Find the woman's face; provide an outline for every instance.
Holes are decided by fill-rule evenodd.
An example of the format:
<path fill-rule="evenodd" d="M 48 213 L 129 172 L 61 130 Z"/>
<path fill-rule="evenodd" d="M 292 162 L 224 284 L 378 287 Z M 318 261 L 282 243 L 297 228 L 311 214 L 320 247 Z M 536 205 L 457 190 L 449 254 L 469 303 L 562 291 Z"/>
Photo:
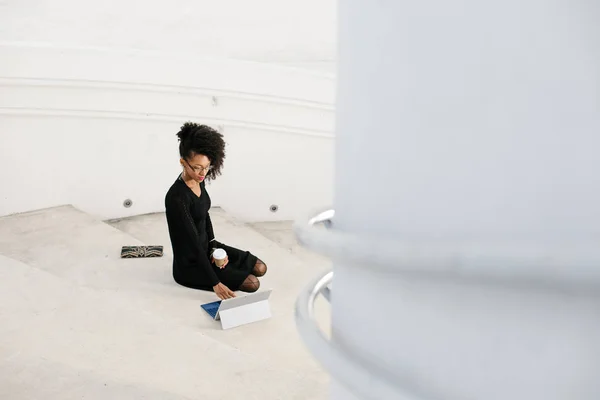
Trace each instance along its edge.
<path fill-rule="evenodd" d="M 187 159 L 181 159 L 181 163 L 185 170 L 188 176 L 198 182 L 201 182 L 205 179 L 206 175 L 210 170 L 210 162 L 209 158 L 204 155 L 200 154 L 196 154 L 191 157 Z"/>

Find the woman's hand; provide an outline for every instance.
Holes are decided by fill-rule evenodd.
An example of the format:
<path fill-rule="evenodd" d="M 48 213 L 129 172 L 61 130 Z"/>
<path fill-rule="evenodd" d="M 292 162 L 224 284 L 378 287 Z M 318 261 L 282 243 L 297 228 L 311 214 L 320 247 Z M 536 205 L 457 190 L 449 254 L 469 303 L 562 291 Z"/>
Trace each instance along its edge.
<path fill-rule="evenodd" d="M 222 266 L 218 266 L 215 261 L 214 257 L 211 257 L 211 262 L 217 266 L 218 268 L 222 269 L 226 267 L 229 261 L 228 258 L 228 256 L 227 255 Z"/>
<path fill-rule="evenodd" d="M 213 286 L 213 289 L 217 296 L 222 300 L 231 298 L 236 297 L 234 292 L 229 289 L 228 287 L 221 283 L 216 284 L 218 285 Z"/>

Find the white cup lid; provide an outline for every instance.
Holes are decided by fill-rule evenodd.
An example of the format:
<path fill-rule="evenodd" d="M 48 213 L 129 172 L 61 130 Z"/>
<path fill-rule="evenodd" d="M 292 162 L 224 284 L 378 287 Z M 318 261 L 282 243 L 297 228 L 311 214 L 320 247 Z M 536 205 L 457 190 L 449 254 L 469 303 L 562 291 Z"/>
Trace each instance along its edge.
<path fill-rule="evenodd" d="M 217 249 L 213 252 L 213 257 L 216 259 L 224 259 L 226 256 L 226 251 L 223 249 L 219 249 L 221 248 Z"/>

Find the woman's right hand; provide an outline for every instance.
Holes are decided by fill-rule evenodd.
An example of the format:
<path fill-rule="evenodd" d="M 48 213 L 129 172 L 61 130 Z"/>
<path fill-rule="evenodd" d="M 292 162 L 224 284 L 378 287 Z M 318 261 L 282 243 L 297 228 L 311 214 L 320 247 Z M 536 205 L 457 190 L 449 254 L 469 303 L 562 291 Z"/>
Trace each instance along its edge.
<path fill-rule="evenodd" d="M 213 286 L 213 289 L 217 296 L 222 300 L 231 298 L 236 297 L 234 292 L 230 290 L 227 286 L 221 283 L 216 284 L 218 285 Z"/>

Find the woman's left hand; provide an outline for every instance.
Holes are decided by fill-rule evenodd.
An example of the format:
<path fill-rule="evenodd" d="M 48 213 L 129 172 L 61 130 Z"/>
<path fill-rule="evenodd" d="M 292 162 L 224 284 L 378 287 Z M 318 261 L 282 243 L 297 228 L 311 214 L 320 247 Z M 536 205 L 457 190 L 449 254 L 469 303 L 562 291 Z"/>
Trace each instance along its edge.
<path fill-rule="evenodd" d="M 228 256 L 226 256 L 226 257 L 223 264 L 220 268 L 222 269 L 226 267 L 229 261 Z"/>
<path fill-rule="evenodd" d="M 211 258 L 211 262 L 215 264 L 218 268 L 222 269 L 226 267 L 229 261 L 228 257 L 227 255 L 222 266 L 218 266 L 215 261 L 214 257 Z"/>

